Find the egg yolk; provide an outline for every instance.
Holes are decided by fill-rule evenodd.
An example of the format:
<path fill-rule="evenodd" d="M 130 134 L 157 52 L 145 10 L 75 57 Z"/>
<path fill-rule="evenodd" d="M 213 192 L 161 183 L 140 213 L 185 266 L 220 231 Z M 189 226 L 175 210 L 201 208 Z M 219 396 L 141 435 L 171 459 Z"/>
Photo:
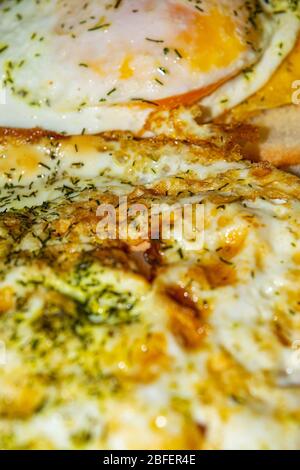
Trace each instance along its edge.
<path fill-rule="evenodd" d="M 126 55 L 120 67 L 120 77 L 123 81 L 124 80 L 131 78 L 134 74 L 134 70 L 131 64 L 133 59 L 131 55 L 127 54 L 129 55 Z"/>
<path fill-rule="evenodd" d="M 203 72 L 208 72 L 214 69 L 219 69 L 229 67 L 245 50 L 245 46 L 238 35 L 236 29 L 236 25 L 232 17 L 221 12 L 216 8 L 211 9 L 208 14 L 203 14 L 195 13 L 189 9 L 179 4 L 172 6 L 172 14 L 175 20 L 179 18 L 183 26 L 182 30 L 178 35 L 176 39 L 176 46 L 178 50 L 188 62 L 193 70 Z"/>

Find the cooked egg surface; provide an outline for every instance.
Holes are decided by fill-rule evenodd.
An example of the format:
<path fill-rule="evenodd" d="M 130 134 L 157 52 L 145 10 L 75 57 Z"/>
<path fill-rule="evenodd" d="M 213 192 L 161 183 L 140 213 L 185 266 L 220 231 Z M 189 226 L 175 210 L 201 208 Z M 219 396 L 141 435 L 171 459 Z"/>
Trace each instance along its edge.
<path fill-rule="evenodd" d="M 300 202 L 299 179 L 266 166 L 247 163 L 237 154 L 206 144 L 201 146 L 151 140 L 136 141 L 129 137 L 84 136 L 61 139 L 7 133 L 1 135 L 0 296 L 0 337 L 1 345 L 0 388 L 0 446 L 7 449 L 300 449 L 300 381 L 299 368 L 300 310 L 299 284 L 300 242 L 299 236 Z M 104 240 L 97 237 L 97 226 L 101 219 L 98 210 L 101 204 L 110 204 L 119 211 L 119 196 L 127 196 L 129 204 L 141 204 L 150 209 L 151 205 L 163 203 L 165 212 L 178 204 L 202 205 L 204 212 L 205 242 L 189 251 L 181 238 Z M 32 159 L 21 157 L 32 154 Z"/>
<path fill-rule="evenodd" d="M 231 120 L 240 121 L 244 120 L 254 115 L 259 111 L 292 104 L 293 103 L 294 83 L 299 81 L 300 73 L 300 36 L 296 46 L 286 60 L 282 64 L 266 85 L 263 88 L 241 104 L 233 109 L 225 118 Z"/>
<path fill-rule="evenodd" d="M 242 73 L 238 75 L 230 81 L 220 86 L 217 90 L 201 101 L 201 105 L 205 108 L 204 118 L 208 121 L 221 115 L 227 110 L 241 103 L 247 98 L 253 95 L 253 102 L 258 111 L 261 107 L 260 99 L 267 89 L 266 97 L 267 101 L 265 104 L 266 108 L 272 107 L 272 102 L 278 100 L 280 104 L 286 99 L 286 95 L 289 94 L 289 102 L 291 102 L 293 93 L 292 83 L 289 78 L 293 75 L 293 71 L 288 69 L 288 76 L 284 78 L 273 78 L 273 75 L 280 66 L 284 58 L 286 58 L 293 49 L 296 44 L 300 27 L 299 14 L 300 14 L 299 8 L 297 16 L 292 10 L 288 13 L 275 15 L 274 20 L 277 25 L 264 55 L 260 61 L 251 67 L 244 69 Z M 299 55 L 296 49 L 292 56 L 296 61 L 294 67 L 296 70 L 300 67 L 298 63 Z M 278 81 L 278 90 L 271 89 L 274 85 L 273 80 Z M 284 75 L 284 71 L 280 70 L 278 76 Z M 283 80 L 283 89 L 280 84 L 280 80 Z M 264 91 L 259 92 L 263 87 L 267 87 Z"/>
<path fill-rule="evenodd" d="M 248 96 L 263 84 L 293 46 L 293 40 L 299 25 L 293 13 L 287 7 L 275 15 L 270 6 L 265 10 L 258 1 L 224 0 L 220 1 L 150 0 L 127 0 L 117 1 L 93 0 L 86 3 L 74 0 L 41 1 L 37 3 L 33 0 L 23 1 L 3 0 L 0 6 L 0 67 L 6 104 L 1 105 L 0 125 L 19 127 L 42 127 L 65 133 L 97 132 L 114 129 L 139 131 L 151 111 L 158 107 L 192 103 L 211 93 L 231 78 L 263 61 L 257 74 L 261 78 L 253 84 L 243 80 L 246 73 L 242 73 L 243 86 L 231 87 L 228 108 Z M 213 115 L 224 110 L 225 101 L 219 109 L 214 96 L 210 105 Z M 284 42 L 278 56 L 278 41 Z"/>

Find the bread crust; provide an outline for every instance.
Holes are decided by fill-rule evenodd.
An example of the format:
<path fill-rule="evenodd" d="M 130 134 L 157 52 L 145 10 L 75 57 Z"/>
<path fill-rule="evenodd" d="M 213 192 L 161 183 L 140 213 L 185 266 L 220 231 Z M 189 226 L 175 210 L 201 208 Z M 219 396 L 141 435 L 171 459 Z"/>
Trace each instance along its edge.
<path fill-rule="evenodd" d="M 254 141 L 244 140 L 242 144 L 245 156 L 255 161 L 268 161 L 279 167 L 286 167 L 300 164 L 300 106 L 292 105 L 263 111 L 251 118 L 247 123 L 255 127 L 257 130 L 258 139 Z"/>

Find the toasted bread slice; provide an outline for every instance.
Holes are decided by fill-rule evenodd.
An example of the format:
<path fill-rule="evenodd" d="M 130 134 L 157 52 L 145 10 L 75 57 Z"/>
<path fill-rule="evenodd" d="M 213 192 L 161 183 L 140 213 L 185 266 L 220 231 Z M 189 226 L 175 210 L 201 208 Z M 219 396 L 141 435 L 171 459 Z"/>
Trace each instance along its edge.
<path fill-rule="evenodd" d="M 277 166 L 284 167 L 288 167 L 296 165 L 300 165 L 300 106 L 291 105 L 264 111 L 251 118 L 248 122 L 256 127 L 258 131 L 258 140 L 252 141 L 246 141 L 243 149 L 246 156 L 255 161 L 264 160 L 269 161 Z"/>

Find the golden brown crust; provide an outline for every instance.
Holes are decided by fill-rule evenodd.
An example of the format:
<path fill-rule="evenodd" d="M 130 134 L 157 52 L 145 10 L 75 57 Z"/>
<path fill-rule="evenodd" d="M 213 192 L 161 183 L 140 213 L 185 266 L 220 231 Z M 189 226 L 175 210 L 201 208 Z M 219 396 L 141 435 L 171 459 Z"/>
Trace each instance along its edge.
<path fill-rule="evenodd" d="M 202 120 L 201 106 L 181 107 L 171 110 L 156 111 L 151 114 L 143 130 L 143 136 L 148 133 L 182 140 L 191 143 L 199 143 L 209 141 L 219 146 L 227 149 L 234 145 L 239 145 L 245 158 L 255 161 L 268 161 L 280 167 L 300 164 L 300 106 L 290 105 L 277 108 L 269 109 L 250 113 L 244 121 L 235 121 L 230 114 L 219 119 L 214 123 L 207 125 L 203 125 Z"/>
<path fill-rule="evenodd" d="M 7 138 L 13 138 L 17 139 L 21 142 L 31 142 L 33 143 L 38 141 L 43 137 L 59 139 L 64 137 L 64 135 L 38 128 L 25 129 L 21 128 L 10 128 L 0 127 L 0 139 Z"/>
<path fill-rule="evenodd" d="M 244 156 L 254 161 L 269 161 L 275 165 L 280 167 L 284 167 L 292 165 L 296 165 L 300 163 L 300 106 L 291 105 L 278 108 L 270 109 L 257 114 L 246 123 L 255 127 L 257 131 L 257 139 L 250 139 L 245 136 L 238 142 L 242 145 Z"/>

